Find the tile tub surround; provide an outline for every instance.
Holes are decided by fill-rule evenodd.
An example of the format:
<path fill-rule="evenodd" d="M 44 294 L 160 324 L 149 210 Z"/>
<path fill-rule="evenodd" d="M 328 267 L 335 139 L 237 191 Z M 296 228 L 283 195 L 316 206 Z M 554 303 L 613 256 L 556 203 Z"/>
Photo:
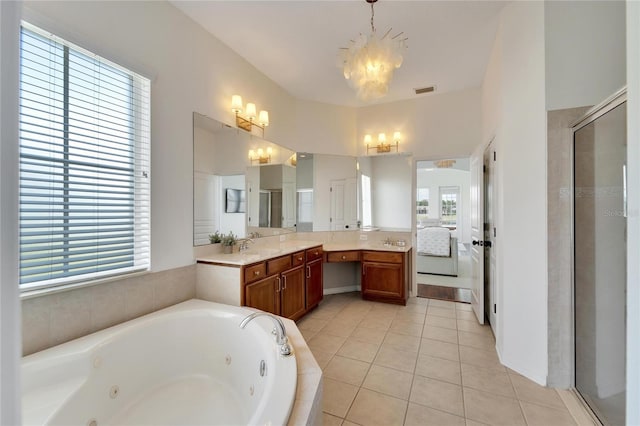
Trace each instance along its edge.
<path fill-rule="evenodd" d="M 196 268 L 194 264 L 183 267 L 157 272 L 148 273 L 56 293 L 22 299 L 22 327 L 23 355 L 27 355 L 92 333 L 195 297 Z"/>
<path fill-rule="evenodd" d="M 489 327 L 480 325 L 474 320 L 470 305 L 420 298 L 410 298 L 407 307 L 362 301 L 358 292 L 327 296 L 317 309 L 297 323 L 324 374 L 323 418 L 326 425 L 350 425 L 470 425 L 483 424 L 574 425 L 578 424 L 563 401 L 569 392 L 542 387 L 501 365 L 495 351 L 495 341 Z"/>
<path fill-rule="evenodd" d="M 580 107 L 547 112 L 547 136 L 548 236 L 548 354 L 548 384 L 553 387 L 568 388 L 573 384 L 573 308 L 571 232 L 572 220 L 571 214 L 573 201 L 572 194 L 573 133 L 570 124 L 584 115 L 592 107 Z"/>

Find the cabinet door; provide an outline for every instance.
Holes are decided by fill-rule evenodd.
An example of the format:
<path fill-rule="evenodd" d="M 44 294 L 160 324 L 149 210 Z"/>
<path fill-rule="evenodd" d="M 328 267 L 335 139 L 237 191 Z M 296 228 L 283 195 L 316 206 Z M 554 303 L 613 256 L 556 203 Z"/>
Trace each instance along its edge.
<path fill-rule="evenodd" d="M 282 273 L 282 289 L 280 294 L 281 300 L 281 310 L 280 315 L 287 318 L 296 319 L 302 316 L 306 310 L 305 293 L 305 273 L 303 267 L 299 267 Z"/>
<path fill-rule="evenodd" d="M 323 273 L 322 260 L 320 259 L 308 264 L 306 268 L 306 283 L 307 309 L 308 309 L 318 304 L 323 299 Z"/>
<path fill-rule="evenodd" d="M 404 300 L 403 277 L 403 268 L 402 264 L 396 264 L 376 262 L 362 262 L 362 290 L 363 298 L 370 300 L 384 300 L 400 302 Z"/>
<path fill-rule="evenodd" d="M 248 285 L 245 288 L 245 305 L 251 307 L 259 309 L 263 311 L 279 315 L 280 311 L 280 303 L 279 280 L 279 276 L 272 276 Z"/>

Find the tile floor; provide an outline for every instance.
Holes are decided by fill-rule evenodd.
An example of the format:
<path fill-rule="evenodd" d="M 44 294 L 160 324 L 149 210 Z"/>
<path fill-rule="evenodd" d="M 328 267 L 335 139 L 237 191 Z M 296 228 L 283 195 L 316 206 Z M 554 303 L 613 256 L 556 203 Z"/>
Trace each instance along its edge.
<path fill-rule="evenodd" d="M 359 292 L 327 296 L 318 308 L 299 321 L 298 325 L 324 374 L 323 419 L 325 425 L 456 425 L 467 426 L 487 424 L 516 425 L 576 425 L 574 419 L 555 390 L 542 387 L 502 366 L 496 354 L 494 337 L 489 327 L 478 325 L 469 305 L 428 299 L 412 298 L 405 307 L 360 300 Z"/>

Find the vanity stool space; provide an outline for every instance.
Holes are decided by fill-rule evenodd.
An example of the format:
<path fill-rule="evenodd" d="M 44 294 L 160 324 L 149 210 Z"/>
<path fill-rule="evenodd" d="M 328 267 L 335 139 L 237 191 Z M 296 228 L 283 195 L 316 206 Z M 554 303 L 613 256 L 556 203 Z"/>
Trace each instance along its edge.
<path fill-rule="evenodd" d="M 323 297 L 323 278 L 322 274 L 323 248 L 316 243 L 315 245 L 301 244 L 286 249 L 256 250 L 257 254 L 251 253 L 243 253 L 227 255 L 219 255 L 197 260 L 197 274 L 196 297 L 203 299 L 240 306 L 248 306 L 294 320 L 298 319 L 317 306 Z"/>
<path fill-rule="evenodd" d="M 391 250 L 383 250 L 367 248 L 353 249 L 335 249 L 331 247 L 325 247 L 325 259 L 326 263 L 350 262 L 361 262 L 361 291 L 363 299 L 373 301 L 406 305 L 409 293 L 411 266 L 411 248 Z"/>

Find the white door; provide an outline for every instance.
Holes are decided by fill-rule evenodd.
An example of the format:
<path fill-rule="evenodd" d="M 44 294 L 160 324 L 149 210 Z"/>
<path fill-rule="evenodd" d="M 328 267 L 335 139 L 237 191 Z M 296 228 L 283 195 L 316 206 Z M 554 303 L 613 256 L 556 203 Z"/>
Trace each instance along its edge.
<path fill-rule="evenodd" d="M 345 207 L 345 229 L 356 230 L 358 218 L 357 217 L 357 183 L 356 178 L 350 178 L 346 180 L 344 197 L 345 197 L 344 203 Z"/>
<path fill-rule="evenodd" d="M 495 144 L 491 142 L 485 151 L 484 156 L 484 235 L 484 270 L 485 310 L 488 314 L 489 321 L 495 336 L 496 334 L 496 315 L 497 311 L 496 290 L 496 255 L 497 251 L 496 242 L 496 222 L 495 209 L 497 205 L 497 194 L 495 182 L 496 170 L 496 152 L 494 148 Z"/>
<path fill-rule="evenodd" d="M 471 299 L 472 308 L 480 324 L 484 324 L 484 251 L 482 246 L 484 239 L 484 219 L 483 215 L 484 211 L 483 190 L 484 183 L 483 168 L 483 149 L 479 148 L 471 157 L 470 166 L 470 192 L 471 204 L 470 208 L 471 218 L 471 285 L 472 295 Z"/>

